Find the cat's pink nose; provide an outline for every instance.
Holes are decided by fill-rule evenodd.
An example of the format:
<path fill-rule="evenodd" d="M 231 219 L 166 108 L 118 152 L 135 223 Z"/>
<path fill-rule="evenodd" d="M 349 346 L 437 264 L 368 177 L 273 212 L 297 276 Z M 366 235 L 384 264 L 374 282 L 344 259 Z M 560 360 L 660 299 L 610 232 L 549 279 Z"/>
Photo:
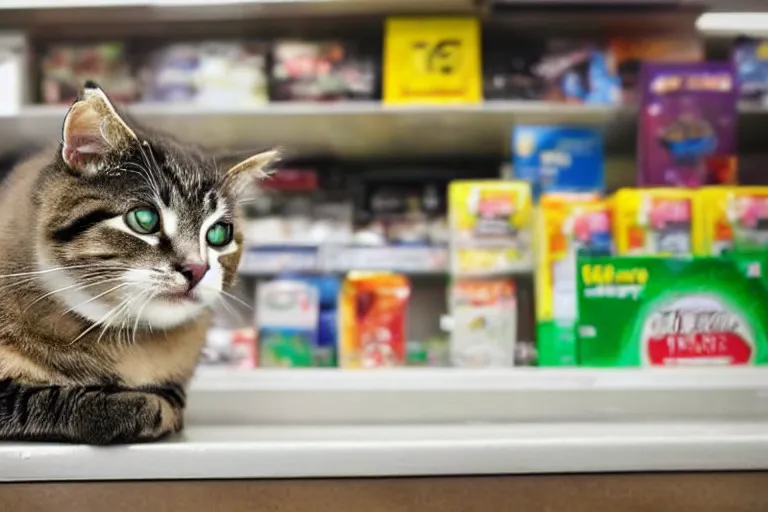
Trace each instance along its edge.
<path fill-rule="evenodd" d="M 188 290 L 191 291 L 203 278 L 209 268 L 208 264 L 198 263 L 190 263 L 192 262 L 183 264 L 180 272 L 186 279 L 188 283 Z"/>

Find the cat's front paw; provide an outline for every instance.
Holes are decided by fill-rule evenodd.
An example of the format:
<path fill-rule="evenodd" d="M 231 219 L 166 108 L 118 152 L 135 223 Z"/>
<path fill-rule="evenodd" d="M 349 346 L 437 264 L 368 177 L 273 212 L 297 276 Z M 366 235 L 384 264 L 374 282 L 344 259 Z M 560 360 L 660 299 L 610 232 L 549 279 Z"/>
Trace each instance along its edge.
<path fill-rule="evenodd" d="M 153 394 L 137 392 L 96 393 L 90 400 L 83 400 L 76 409 L 70 423 L 73 441 L 96 445 L 118 444 L 153 441 L 181 430 L 183 423 L 181 410 L 172 406 L 165 400 Z"/>

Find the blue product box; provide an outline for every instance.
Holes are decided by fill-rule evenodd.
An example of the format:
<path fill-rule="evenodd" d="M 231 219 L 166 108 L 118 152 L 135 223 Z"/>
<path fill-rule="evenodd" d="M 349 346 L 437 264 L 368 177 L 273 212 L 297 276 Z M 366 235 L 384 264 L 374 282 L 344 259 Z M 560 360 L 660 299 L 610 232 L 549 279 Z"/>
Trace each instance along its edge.
<path fill-rule="evenodd" d="M 739 84 L 740 97 L 745 100 L 768 104 L 768 40 L 745 38 L 737 39 L 733 51 L 733 60 Z"/>
<path fill-rule="evenodd" d="M 547 126 L 519 126 L 514 129 L 512 138 L 513 172 L 515 178 L 530 181 L 535 199 L 544 193 L 553 192 L 604 192 L 604 156 L 603 137 L 598 131 L 590 128 Z"/>

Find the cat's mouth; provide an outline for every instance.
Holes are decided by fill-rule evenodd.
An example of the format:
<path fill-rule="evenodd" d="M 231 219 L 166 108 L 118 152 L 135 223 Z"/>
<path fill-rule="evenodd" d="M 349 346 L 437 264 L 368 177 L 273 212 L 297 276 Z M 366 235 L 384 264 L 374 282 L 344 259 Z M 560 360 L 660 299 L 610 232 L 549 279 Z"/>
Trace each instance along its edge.
<path fill-rule="evenodd" d="M 157 297 L 173 303 L 182 303 L 199 302 L 200 300 L 194 289 L 190 290 L 178 290 L 174 291 L 172 290 L 162 293 Z"/>

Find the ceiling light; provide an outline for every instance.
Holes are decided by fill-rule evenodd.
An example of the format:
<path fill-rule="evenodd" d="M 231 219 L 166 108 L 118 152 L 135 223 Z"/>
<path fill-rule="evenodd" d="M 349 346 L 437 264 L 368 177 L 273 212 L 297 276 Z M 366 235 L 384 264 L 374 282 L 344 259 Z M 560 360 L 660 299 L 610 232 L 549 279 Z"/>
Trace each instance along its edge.
<path fill-rule="evenodd" d="M 724 12 L 722 13 L 704 13 L 697 19 L 696 24 L 697 29 L 703 33 L 730 35 L 736 34 L 755 35 L 768 33 L 768 13 L 754 12 L 734 13 Z"/>

